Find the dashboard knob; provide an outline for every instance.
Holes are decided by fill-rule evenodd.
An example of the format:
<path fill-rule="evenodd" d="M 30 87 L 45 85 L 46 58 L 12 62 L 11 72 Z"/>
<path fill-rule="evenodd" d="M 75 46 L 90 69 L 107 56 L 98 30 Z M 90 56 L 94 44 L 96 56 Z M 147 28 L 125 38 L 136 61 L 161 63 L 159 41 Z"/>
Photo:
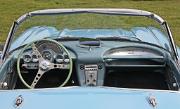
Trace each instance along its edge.
<path fill-rule="evenodd" d="M 102 69 L 104 67 L 102 65 L 98 65 L 98 69 Z"/>
<path fill-rule="evenodd" d="M 80 69 L 83 70 L 84 70 L 84 65 L 80 65 Z"/>

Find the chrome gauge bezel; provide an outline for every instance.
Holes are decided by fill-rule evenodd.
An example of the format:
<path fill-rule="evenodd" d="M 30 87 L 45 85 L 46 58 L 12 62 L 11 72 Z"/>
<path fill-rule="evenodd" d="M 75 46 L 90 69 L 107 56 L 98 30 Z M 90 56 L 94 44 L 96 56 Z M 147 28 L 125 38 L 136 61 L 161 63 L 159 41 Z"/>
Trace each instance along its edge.
<path fill-rule="evenodd" d="M 57 63 L 63 63 L 64 62 L 64 58 L 63 54 L 57 54 L 56 57 L 56 59 L 55 59 Z"/>
<path fill-rule="evenodd" d="M 44 59 L 49 61 L 52 62 L 54 61 L 54 55 L 55 57 L 54 53 L 55 55 L 54 51 L 50 50 L 51 49 L 47 49 L 42 51 L 42 56 Z M 48 55 L 50 55 L 50 57 L 45 57 L 45 56 L 48 52 Z M 48 59 L 49 58 L 51 59 Z"/>
<path fill-rule="evenodd" d="M 27 53 L 23 55 L 23 60 L 24 60 L 24 62 L 28 63 L 32 61 L 32 56 L 29 53 Z M 28 56 L 28 58 L 27 57 Z M 28 59 L 29 58 L 29 59 Z"/>
<path fill-rule="evenodd" d="M 67 54 L 64 54 L 64 61 L 65 63 L 69 63 L 70 62 L 69 58 Z"/>
<path fill-rule="evenodd" d="M 33 63 L 37 63 L 39 60 L 37 56 L 38 55 L 32 54 L 32 61 Z"/>

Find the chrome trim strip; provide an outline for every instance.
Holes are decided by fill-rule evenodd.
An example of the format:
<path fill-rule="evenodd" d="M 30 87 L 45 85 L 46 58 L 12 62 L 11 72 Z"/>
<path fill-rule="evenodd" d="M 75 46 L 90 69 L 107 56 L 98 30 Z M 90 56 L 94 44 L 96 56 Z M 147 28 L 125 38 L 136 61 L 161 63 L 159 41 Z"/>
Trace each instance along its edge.
<path fill-rule="evenodd" d="M 115 9 L 109 8 L 78 8 L 76 9 L 53 9 L 39 10 L 30 12 L 23 15 L 17 20 L 17 23 L 20 23 L 27 19 L 28 16 L 45 15 L 49 15 L 52 14 L 50 15 L 58 14 L 79 13 L 92 13 L 107 14 L 124 15 L 130 16 L 128 15 L 135 16 L 145 16 L 151 18 L 155 20 L 161 24 L 165 21 L 159 16 L 153 13 L 147 11 L 132 9 L 117 9 L 113 8 Z"/>
<path fill-rule="evenodd" d="M 180 91 L 169 90 L 165 90 L 151 89 L 145 89 L 131 88 L 125 88 L 111 87 L 103 86 L 89 87 L 74 86 L 69 86 L 65 87 L 51 88 L 46 88 L 32 89 L 18 89 L 10 90 L 4 89 L 6 90 L 0 90 L 1 93 L 6 92 L 4 93 L 9 92 L 21 92 L 19 91 L 24 92 L 34 92 L 39 91 L 43 92 L 41 93 L 46 92 L 50 90 L 53 91 L 60 90 L 64 90 L 79 88 L 85 88 L 83 89 L 89 88 L 94 89 L 92 88 L 96 89 L 99 88 L 106 89 L 110 89 L 119 91 L 120 90 L 131 91 L 135 91 L 150 92 L 160 92 L 171 93 L 175 93 L 179 94 L 180 92 Z"/>
<path fill-rule="evenodd" d="M 2 61 L 4 61 L 7 54 L 8 54 L 8 50 L 10 46 L 10 44 L 13 38 L 14 32 L 16 31 L 17 27 L 18 26 L 16 22 L 13 22 L 13 23 L 10 29 L 6 42 L 4 46 L 2 57 Z"/>
<path fill-rule="evenodd" d="M 178 55 L 175 43 L 170 29 L 167 23 L 168 22 L 164 22 L 164 24 L 163 24 L 165 27 L 167 31 L 167 33 L 169 37 L 170 44 L 172 48 L 173 52 L 173 54 L 176 60 L 178 60 Z"/>

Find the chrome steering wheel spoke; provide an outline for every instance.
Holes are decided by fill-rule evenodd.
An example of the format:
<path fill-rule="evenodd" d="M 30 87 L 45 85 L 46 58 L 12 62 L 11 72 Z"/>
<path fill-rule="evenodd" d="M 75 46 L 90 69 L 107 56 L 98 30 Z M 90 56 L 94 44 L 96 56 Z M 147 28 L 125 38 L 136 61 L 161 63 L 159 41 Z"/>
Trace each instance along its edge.
<path fill-rule="evenodd" d="M 36 46 L 34 42 L 32 45 L 32 50 L 34 54 L 35 55 L 36 55 L 39 61 L 40 61 L 44 60 L 41 53 L 39 52 L 37 47 Z"/>
<path fill-rule="evenodd" d="M 36 85 L 45 72 L 46 71 L 44 71 L 39 68 L 38 72 L 35 77 L 32 83 L 31 82 L 31 87 L 34 88 L 35 88 Z"/>

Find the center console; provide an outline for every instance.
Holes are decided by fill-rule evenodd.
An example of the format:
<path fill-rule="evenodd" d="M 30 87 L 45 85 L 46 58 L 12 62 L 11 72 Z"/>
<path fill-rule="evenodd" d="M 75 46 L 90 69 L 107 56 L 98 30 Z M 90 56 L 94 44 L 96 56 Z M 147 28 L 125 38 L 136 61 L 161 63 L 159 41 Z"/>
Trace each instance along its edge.
<path fill-rule="evenodd" d="M 78 75 L 79 81 L 82 86 L 102 86 L 103 84 L 104 79 L 104 75 L 105 69 L 104 64 L 100 63 L 96 64 L 78 64 L 78 70 L 77 68 L 78 72 Z"/>

